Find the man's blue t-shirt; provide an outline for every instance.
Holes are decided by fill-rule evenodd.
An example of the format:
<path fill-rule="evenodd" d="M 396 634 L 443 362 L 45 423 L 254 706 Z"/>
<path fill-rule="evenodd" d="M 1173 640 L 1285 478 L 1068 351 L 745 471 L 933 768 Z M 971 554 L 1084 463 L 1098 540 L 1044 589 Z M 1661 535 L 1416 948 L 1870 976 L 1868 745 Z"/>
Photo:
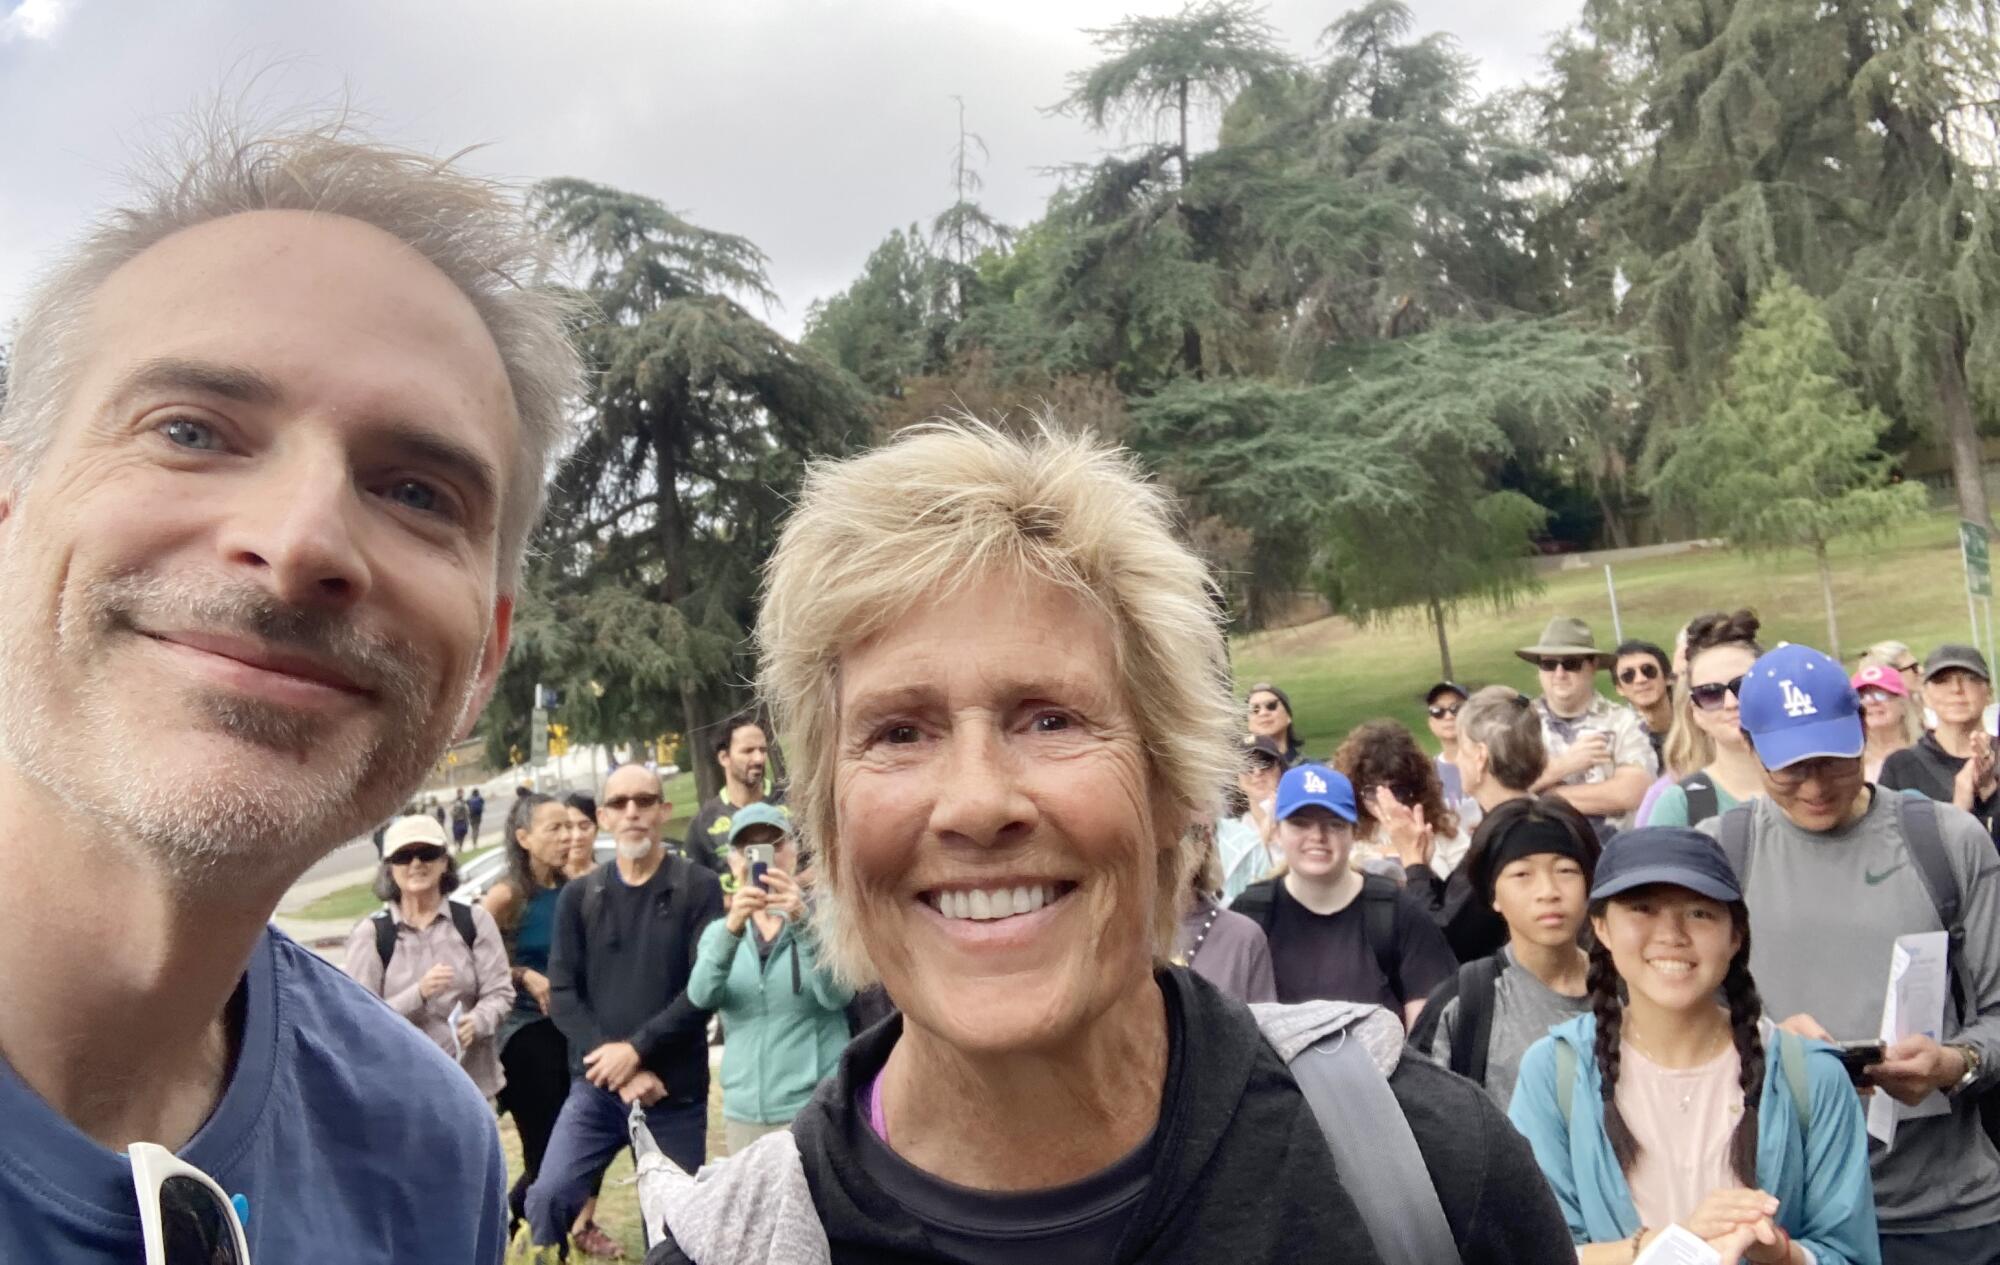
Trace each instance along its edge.
<path fill-rule="evenodd" d="M 494 1115 L 467 1076 L 412 1025 L 325 961 L 272 928 L 259 941 L 245 974 L 244 1031 L 234 1074 L 210 1118 L 178 1154 L 249 1203 L 247 1234 L 254 1265 L 332 1260 L 347 1265 L 390 1262 L 496 1263 L 504 1250 L 504 1167 Z M 0 1261 L 131 1263 L 145 1258 L 129 1162 L 80 1133 L 0 1062 Z"/>

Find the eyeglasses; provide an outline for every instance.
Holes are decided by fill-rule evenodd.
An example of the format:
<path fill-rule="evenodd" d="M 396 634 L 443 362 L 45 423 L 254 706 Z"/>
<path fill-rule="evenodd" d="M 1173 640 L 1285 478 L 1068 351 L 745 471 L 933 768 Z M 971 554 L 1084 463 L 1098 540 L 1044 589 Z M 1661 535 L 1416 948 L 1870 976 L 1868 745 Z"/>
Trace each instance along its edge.
<path fill-rule="evenodd" d="M 1428 714 L 1433 719 L 1441 719 L 1458 715 L 1462 705 L 1457 703 L 1450 705 L 1433 705 L 1428 707 Z"/>
<path fill-rule="evenodd" d="M 128 1151 L 139 1208 L 146 1265 L 250 1265 L 247 1240 L 237 1206 L 212 1178 L 157 1144 L 133 1143 Z"/>
<path fill-rule="evenodd" d="M 1823 756 L 1804 760 L 1778 770 L 1767 770 L 1767 775 L 1774 784 L 1786 790 L 1797 789 L 1809 780 L 1829 782 L 1859 775 L 1863 771 L 1861 759 L 1852 757 Z"/>
<path fill-rule="evenodd" d="M 1649 681 L 1656 679 L 1661 675 L 1660 670 L 1656 664 L 1648 662 L 1632 665 L 1619 672 L 1618 679 L 1621 683 L 1629 685 L 1641 679 Z"/>
<path fill-rule="evenodd" d="M 1542 658 L 1538 665 L 1541 671 L 1551 673 L 1561 670 L 1573 674 L 1580 673 L 1588 669 L 1594 672 L 1596 664 L 1594 657 L 1566 657 L 1556 658 Z"/>
<path fill-rule="evenodd" d="M 603 807 L 614 813 L 624 812 L 628 806 L 644 811 L 657 807 L 663 802 L 663 796 L 653 793 L 639 793 L 635 794 L 610 797 L 603 801 Z"/>
<path fill-rule="evenodd" d="M 1715 710 L 1723 706 L 1726 696 L 1733 694 L 1740 698 L 1740 691 L 1746 675 L 1739 675 L 1725 682 L 1694 685 L 1689 688 L 1690 699 L 1695 706 L 1703 710 Z"/>
<path fill-rule="evenodd" d="M 434 863 L 442 860 L 448 855 L 445 848 L 435 845 L 421 845 L 398 851 L 389 858 L 389 863 L 393 866 L 406 866 L 416 863 Z"/>

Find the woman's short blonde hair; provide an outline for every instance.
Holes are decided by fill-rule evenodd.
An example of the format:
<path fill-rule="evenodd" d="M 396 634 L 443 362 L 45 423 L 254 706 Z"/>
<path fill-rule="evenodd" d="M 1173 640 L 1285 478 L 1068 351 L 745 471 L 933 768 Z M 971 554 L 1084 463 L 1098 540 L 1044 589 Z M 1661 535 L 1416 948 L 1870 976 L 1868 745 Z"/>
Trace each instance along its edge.
<path fill-rule="evenodd" d="M 1103 613 L 1111 627 L 1120 684 L 1148 755 L 1149 801 L 1173 811 L 1179 846 L 1162 849 L 1153 919 L 1155 954 L 1170 954 L 1182 898 L 1198 859 L 1190 824 L 1218 810 L 1223 789 L 1237 773 L 1239 719 L 1231 688 L 1217 591 L 1204 564 L 1178 535 L 1174 502 L 1126 454 L 1085 434 L 1067 434 L 1046 418 L 1018 437 L 966 417 L 914 427 L 865 456 L 812 463 L 768 567 L 757 631 L 761 689 L 790 758 L 792 811 L 801 846 L 817 856 L 823 872 L 814 917 L 824 960 L 846 981 L 860 987 L 877 979 L 855 925 L 835 817 L 834 787 L 841 655 L 918 606 L 1000 573 L 1058 584 Z"/>

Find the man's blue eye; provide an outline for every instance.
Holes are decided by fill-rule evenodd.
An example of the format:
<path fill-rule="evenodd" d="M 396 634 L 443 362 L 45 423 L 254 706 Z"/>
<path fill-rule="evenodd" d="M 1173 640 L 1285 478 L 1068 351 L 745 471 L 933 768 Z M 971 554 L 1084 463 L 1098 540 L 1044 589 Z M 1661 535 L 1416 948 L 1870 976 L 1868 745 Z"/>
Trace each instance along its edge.
<path fill-rule="evenodd" d="M 213 450 L 221 445 L 213 428 L 201 422 L 186 418 L 176 418 L 168 421 L 161 427 L 161 431 L 171 443 L 184 448 L 201 451 Z"/>
<path fill-rule="evenodd" d="M 387 494 L 391 500 L 421 512 L 434 513 L 441 508 L 441 498 L 437 490 L 429 485 L 413 480 L 403 480 L 391 486 Z"/>

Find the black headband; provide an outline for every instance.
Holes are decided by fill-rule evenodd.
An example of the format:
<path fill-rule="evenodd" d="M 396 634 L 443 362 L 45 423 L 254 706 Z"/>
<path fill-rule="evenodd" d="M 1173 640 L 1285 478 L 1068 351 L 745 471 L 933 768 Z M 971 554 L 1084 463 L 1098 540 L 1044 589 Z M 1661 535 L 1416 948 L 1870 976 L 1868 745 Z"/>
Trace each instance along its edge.
<path fill-rule="evenodd" d="M 1536 820 L 1531 818 L 1519 822 L 1488 841 L 1481 877 L 1485 897 L 1490 901 L 1499 875 L 1509 864 L 1524 857 L 1541 854 L 1554 854 L 1570 858 L 1581 865 L 1587 883 L 1595 866 L 1595 849 L 1585 847 L 1570 829 L 1553 820 Z"/>

